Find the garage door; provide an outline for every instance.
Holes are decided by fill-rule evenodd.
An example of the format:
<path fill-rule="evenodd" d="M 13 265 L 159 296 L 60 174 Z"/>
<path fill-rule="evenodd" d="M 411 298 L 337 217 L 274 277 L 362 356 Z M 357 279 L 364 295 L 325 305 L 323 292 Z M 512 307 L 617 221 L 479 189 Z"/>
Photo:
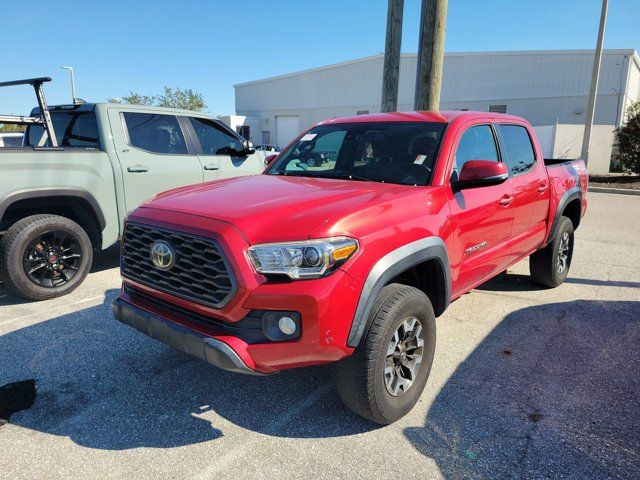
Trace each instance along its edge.
<path fill-rule="evenodd" d="M 276 116 L 276 127 L 277 145 L 281 148 L 285 148 L 300 132 L 300 121 L 299 116 Z"/>

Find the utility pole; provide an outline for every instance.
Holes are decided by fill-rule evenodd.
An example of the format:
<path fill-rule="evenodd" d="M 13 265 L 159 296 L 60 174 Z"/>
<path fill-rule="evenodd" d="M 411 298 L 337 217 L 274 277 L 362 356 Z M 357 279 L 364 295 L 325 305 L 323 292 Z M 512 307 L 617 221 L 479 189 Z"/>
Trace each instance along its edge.
<path fill-rule="evenodd" d="M 597 43 L 594 58 L 590 92 L 589 94 L 585 125 L 581 154 L 581 157 L 587 165 L 588 162 L 589 147 L 595 109 L 602 52 L 603 39 L 605 28 L 608 3 L 608 0 L 603 0 L 602 5 Z"/>
<path fill-rule="evenodd" d="M 388 0 L 388 8 L 384 60 L 381 107 L 381 112 L 392 112 L 397 111 L 397 106 L 400 60 L 404 0 Z"/>
<path fill-rule="evenodd" d="M 422 0 L 421 11 L 419 45 L 417 60 L 417 66 L 415 96 L 414 106 L 416 110 L 439 110 L 442 75 L 446 24 L 447 0 Z"/>

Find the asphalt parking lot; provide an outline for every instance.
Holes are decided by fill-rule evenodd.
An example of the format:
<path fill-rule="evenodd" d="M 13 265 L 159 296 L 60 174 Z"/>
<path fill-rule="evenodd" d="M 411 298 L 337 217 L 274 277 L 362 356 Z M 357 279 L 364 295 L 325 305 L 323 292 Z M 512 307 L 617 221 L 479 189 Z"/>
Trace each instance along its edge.
<path fill-rule="evenodd" d="M 39 303 L 22 302 L 0 287 L 0 386 L 16 381 L 27 404 L 34 379 L 36 396 L 32 407 L 13 414 L 8 423 L 0 427 L 0 478 L 436 478 L 640 478 L 640 201 L 640 197 L 591 193 L 589 211 L 577 233 L 574 260 L 567 283 L 554 290 L 540 289 L 529 281 L 526 261 L 455 302 L 438 321 L 437 350 L 431 377 L 417 408 L 394 425 L 380 428 L 344 410 L 336 394 L 330 367 L 303 369 L 261 379 L 219 371 L 113 321 L 109 307 L 119 288 L 116 251 L 100 256 L 88 280 L 69 296 Z"/>

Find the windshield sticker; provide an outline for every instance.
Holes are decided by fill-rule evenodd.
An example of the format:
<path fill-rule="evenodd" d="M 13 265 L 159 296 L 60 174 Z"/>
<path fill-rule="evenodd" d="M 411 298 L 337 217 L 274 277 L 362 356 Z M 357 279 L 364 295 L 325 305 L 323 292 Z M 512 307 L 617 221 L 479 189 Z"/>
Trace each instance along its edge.
<path fill-rule="evenodd" d="M 414 164 L 422 165 L 426 159 L 427 157 L 427 155 L 417 155 L 416 159 L 414 160 Z"/>
<path fill-rule="evenodd" d="M 305 142 L 313 140 L 316 136 L 318 134 L 312 133 L 306 133 L 300 140 L 301 142 Z"/>

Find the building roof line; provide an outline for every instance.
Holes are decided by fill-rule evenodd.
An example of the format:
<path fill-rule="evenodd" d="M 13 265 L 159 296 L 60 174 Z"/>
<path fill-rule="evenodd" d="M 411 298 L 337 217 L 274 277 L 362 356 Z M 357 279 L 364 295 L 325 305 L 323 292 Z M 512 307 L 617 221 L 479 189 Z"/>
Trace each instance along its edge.
<path fill-rule="evenodd" d="M 634 49 L 632 53 L 630 53 L 630 58 L 632 58 L 637 68 L 640 70 L 640 58 L 637 52 Z"/>
<path fill-rule="evenodd" d="M 380 58 L 381 60 L 383 57 L 383 52 L 378 54 L 369 56 L 331 64 L 323 66 L 288 73 L 256 80 L 234 84 L 233 87 L 241 87 L 259 83 L 277 80 L 314 72 L 332 69 L 337 67 L 341 67 L 353 64 L 369 61 Z"/>
<path fill-rule="evenodd" d="M 535 55 L 564 55 L 568 54 L 575 55 L 593 55 L 594 50 L 525 50 L 503 51 L 460 52 L 446 52 L 444 57 L 477 56 L 519 56 L 526 55 L 530 56 Z M 338 68 L 354 64 L 372 61 L 378 59 L 383 60 L 383 53 L 369 56 L 298 71 L 236 84 L 233 85 L 234 88 L 243 87 L 297 76 L 310 73 Z M 640 60 L 635 49 L 604 49 L 602 55 L 631 55 L 640 68 Z M 403 53 L 400 58 L 417 58 L 417 53 Z"/>

